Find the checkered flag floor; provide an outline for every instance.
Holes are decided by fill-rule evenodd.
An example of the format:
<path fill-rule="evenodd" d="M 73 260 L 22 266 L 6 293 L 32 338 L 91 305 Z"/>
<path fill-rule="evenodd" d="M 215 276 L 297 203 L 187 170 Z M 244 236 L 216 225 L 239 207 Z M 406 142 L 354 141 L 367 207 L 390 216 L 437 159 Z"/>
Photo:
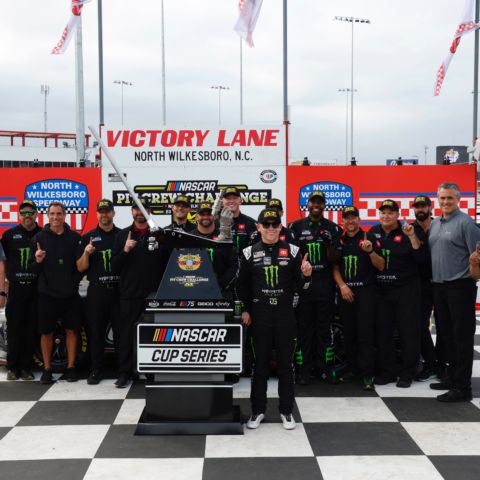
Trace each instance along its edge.
<path fill-rule="evenodd" d="M 245 430 L 244 436 L 133 436 L 135 428 L 144 405 L 144 385 L 140 380 L 127 389 L 115 389 L 113 378 L 102 381 L 100 385 L 88 386 L 85 379 L 70 384 L 60 379 L 54 385 L 45 386 L 36 382 L 7 382 L 5 367 L 0 368 L 0 479 L 43 480 L 174 479 L 207 480 L 260 478 L 264 480 L 305 479 L 344 480 L 418 480 L 480 480 L 480 322 L 478 318 L 473 375 L 473 402 L 446 405 L 435 400 L 436 392 L 430 389 L 427 382 L 415 382 L 410 389 L 399 389 L 393 384 L 377 387 L 376 392 L 364 392 L 356 382 L 333 386 L 320 382 L 296 389 L 295 417 L 298 427 L 292 431 L 283 430 L 279 417 L 276 379 L 269 382 L 269 403 L 266 419 L 257 431 Z M 249 413 L 249 379 L 242 379 L 235 387 L 235 398 L 245 416 Z"/>

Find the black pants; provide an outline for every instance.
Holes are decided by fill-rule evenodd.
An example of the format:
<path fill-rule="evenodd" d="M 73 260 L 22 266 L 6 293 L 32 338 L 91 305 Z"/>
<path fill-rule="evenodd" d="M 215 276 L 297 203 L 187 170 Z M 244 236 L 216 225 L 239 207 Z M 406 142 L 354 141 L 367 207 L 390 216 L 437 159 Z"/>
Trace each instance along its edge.
<path fill-rule="evenodd" d="M 134 370 L 133 359 L 135 337 L 135 326 L 141 318 L 145 305 L 145 299 L 120 299 L 120 323 L 118 327 L 119 334 L 118 349 L 118 369 L 119 375 L 131 376 Z"/>
<path fill-rule="evenodd" d="M 344 337 L 347 360 L 352 371 L 358 371 L 365 377 L 374 377 L 374 371 L 375 322 L 375 294 L 376 288 L 374 284 L 362 287 L 353 287 L 354 299 L 353 303 L 347 302 L 340 298 L 340 315 L 344 330 Z"/>
<path fill-rule="evenodd" d="M 379 366 L 379 372 L 382 376 L 391 377 L 399 377 L 403 379 L 413 379 L 418 367 L 420 352 L 420 284 L 418 280 L 412 280 L 409 284 L 400 286 L 378 287 L 376 296 L 377 306 L 377 342 Z M 396 332 L 398 336 L 401 350 L 400 357 L 400 365 L 397 365 L 396 348 L 394 337 Z"/>
<path fill-rule="evenodd" d="M 7 322 L 8 347 L 7 352 L 7 369 L 17 372 L 23 370 L 30 371 L 32 367 L 32 363 L 38 318 L 37 313 L 38 302 L 37 299 L 37 288 L 36 284 L 22 284 L 15 282 L 11 282 L 9 288 L 9 293 L 5 310 Z"/>
<path fill-rule="evenodd" d="M 420 329 L 421 333 L 421 355 L 424 361 L 429 368 L 433 368 L 437 365 L 436 350 L 431 336 L 430 327 L 430 320 L 433 307 L 433 284 L 422 281 L 420 289 L 421 299 Z M 437 344 L 439 339 L 437 335 Z"/>
<path fill-rule="evenodd" d="M 435 304 L 436 326 L 445 342 L 447 360 L 449 365 L 448 372 L 448 379 L 452 382 L 454 387 L 464 391 L 470 391 L 474 350 L 474 338 L 476 327 L 475 306 L 477 290 L 475 281 L 469 278 L 441 284 L 434 283 L 434 300 Z"/>
<path fill-rule="evenodd" d="M 319 371 L 325 371 L 327 363 L 327 354 L 332 342 L 332 335 L 331 331 L 334 315 L 334 287 L 333 280 L 319 280 L 324 282 L 315 299 L 308 293 L 308 297 L 300 297 L 300 301 L 296 311 L 299 346 L 302 353 L 302 364 L 301 372 L 309 374 L 313 368 Z"/>
<path fill-rule="evenodd" d="M 251 402 L 253 414 L 266 412 L 267 400 L 267 383 L 269 376 L 269 363 L 273 346 L 275 347 L 279 380 L 278 387 L 280 413 L 287 414 L 292 413 L 294 402 L 294 380 L 293 357 L 296 345 L 295 330 L 295 321 L 293 310 L 289 312 L 272 307 L 267 310 L 263 309 L 261 311 L 253 309 L 252 314 L 252 338 L 254 357 L 254 364 L 251 388 Z"/>
<path fill-rule="evenodd" d="M 91 362 L 91 369 L 101 371 L 104 365 L 104 355 L 106 331 L 108 324 L 112 326 L 115 352 L 118 360 L 118 342 L 119 308 L 119 297 L 117 287 L 90 283 L 88 289 L 86 302 L 87 310 L 88 337 Z"/>

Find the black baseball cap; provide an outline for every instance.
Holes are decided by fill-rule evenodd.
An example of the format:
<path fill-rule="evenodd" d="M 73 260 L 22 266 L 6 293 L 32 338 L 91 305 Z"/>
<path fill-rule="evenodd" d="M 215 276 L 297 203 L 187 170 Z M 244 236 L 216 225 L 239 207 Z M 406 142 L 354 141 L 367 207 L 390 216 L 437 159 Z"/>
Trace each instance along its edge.
<path fill-rule="evenodd" d="M 139 197 L 139 200 L 142 205 L 143 205 L 145 209 L 150 209 L 151 207 L 148 198 L 144 197 Z M 138 208 L 138 204 L 135 202 L 132 204 L 132 208 Z"/>
<path fill-rule="evenodd" d="M 208 211 L 212 212 L 213 208 L 213 207 L 212 203 L 208 202 L 205 202 L 198 205 L 197 213 L 207 212 Z"/>
<path fill-rule="evenodd" d="M 324 192 L 320 191 L 315 191 L 311 193 L 308 198 L 308 201 L 320 200 L 325 203 L 325 196 Z"/>
<path fill-rule="evenodd" d="M 36 211 L 37 209 L 37 207 L 34 201 L 27 199 L 25 199 L 20 203 L 19 208 L 20 209 L 22 209 L 23 206 L 28 206 L 34 210 Z"/>
<path fill-rule="evenodd" d="M 114 210 L 114 206 L 112 202 L 108 199 L 102 199 L 98 201 L 97 206 L 97 212 L 101 210 L 105 210 L 112 211 Z"/>
<path fill-rule="evenodd" d="M 385 199 L 381 204 L 379 208 L 380 211 L 384 209 L 384 208 L 388 208 L 394 211 L 398 212 L 399 210 L 399 206 L 397 202 L 391 199 Z"/>
<path fill-rule="evenodd" d="M 224 189 L 224 196 L 233 195 L 239 197 L 241 196 L 239 191 L 237 187 L 233 186 L 231 186 Z"/>
<path fill-rule="evenodd" d="M 180 193 L 175 199 L 173 203 L 174 205 L 179 203 L 183 203 L 187 205 L 189 207 L 191 206 L 190 202 L 190 198 L 188 196 L 181 194 Z"/>
<path fill-rule="evenodd" d="M 281 200 L 279 199 L 273 198 L 269 200 L 266 205 L 266 208 L 271 209 L 271 208 L 276 209 L 282 210 L 283 212 L 283 205 Z"/>
<path fill-rule="evenodd" d="M 431 206 L 432 203 L 430 198 L 428 196 L 424 195 L 416 196 L 413 202 L 413 206 L 418 206 L 422 205 Z"/>
<path fill-rule="evenodd" d="M 347 206 L 343 208 L 342 213 L 342 217 L 345 217 L 349 215 L 355 215 L 353 216 L 359 217 L 359 211 L 357 207 L 353 206 Z"/>
<path fill-rule="evenodd" d="M 281 223 L 281 218 L 276 209 L 265 209 L 260 212 L 258 219 L 258 223 L 268 223 L 277 224 L 277 225 Z"/>

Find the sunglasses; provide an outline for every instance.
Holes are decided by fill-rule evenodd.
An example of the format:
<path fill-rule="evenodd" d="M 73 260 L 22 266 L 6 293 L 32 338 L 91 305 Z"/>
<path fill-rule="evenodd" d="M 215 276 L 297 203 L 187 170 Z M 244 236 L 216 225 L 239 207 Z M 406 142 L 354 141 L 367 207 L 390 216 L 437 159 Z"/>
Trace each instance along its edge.
<path fill-rule="evenodd" d="M 280 225 L 280 223 L 264 222 L 263 221 L 262 225 L 265 229 L 274 228 L 278 228 Z"/>
<path fill-rule="evenodd" d="M 34 216 L 36 212 L 34 211 L 19 211 L 20 215 L 24 217 L 25 216 Z"/>

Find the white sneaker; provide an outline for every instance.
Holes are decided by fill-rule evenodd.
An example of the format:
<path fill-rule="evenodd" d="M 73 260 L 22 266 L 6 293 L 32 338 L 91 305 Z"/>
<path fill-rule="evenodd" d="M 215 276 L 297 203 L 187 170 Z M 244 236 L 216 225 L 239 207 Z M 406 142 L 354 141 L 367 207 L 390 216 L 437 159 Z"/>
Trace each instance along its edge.
<path fill-rule="evenodd" d="M 284 415 L 285 414 L 280 414 L 281 419 L 283 424 L 283 427 L 288 430 L 292 430 L 296 428 L 296 423 L 294 419 L 292 414 L 288 414 Z"/>
<path fill-rule="evenodd" d="M 261 414 L 253 414 L 249 419 L 247 423 L 247 428 L 251 429 L 255 429 L 259 427 L 261 422 L 264 420 L 265 416 L 263 413 L 259 413 Z"/>

